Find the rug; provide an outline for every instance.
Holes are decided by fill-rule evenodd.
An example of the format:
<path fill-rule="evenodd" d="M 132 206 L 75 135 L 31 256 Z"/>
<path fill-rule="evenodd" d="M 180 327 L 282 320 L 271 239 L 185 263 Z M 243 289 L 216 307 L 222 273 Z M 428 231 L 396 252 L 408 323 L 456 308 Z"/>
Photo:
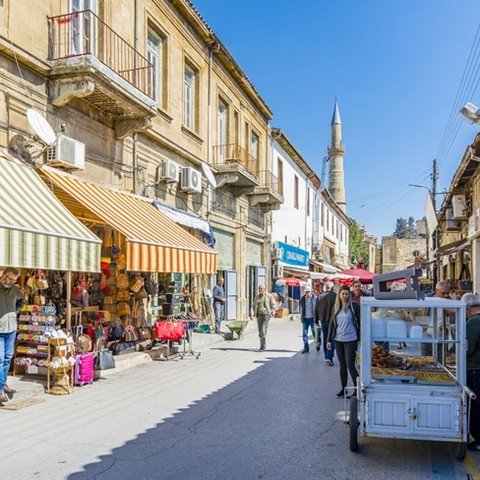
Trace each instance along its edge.
<path fill-rule="evenodd" d="M 0 410 L 19 410 L 23 408 L 27 407 L 44 402 L 46 399 L 35 397 L 29 397 L 31 398 L 26 398 L 18 400 L 10 400 L 2 405 L 0 405 Z"/>

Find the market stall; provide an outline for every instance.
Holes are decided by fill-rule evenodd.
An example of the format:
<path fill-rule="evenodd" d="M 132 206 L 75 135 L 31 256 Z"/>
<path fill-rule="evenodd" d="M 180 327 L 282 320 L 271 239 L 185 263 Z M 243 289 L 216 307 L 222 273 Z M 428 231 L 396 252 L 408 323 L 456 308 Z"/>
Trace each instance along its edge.
<path fill-rule="evenodd" d="M 354 451 L 358 449 L 358 436 L 425 440 L 451 442 L 455 444 L 455 454 L 460 460 L 465 456 L 468 434 L 467 416 L 471 392 L 466 385 L 466 347 L 465 304 L 459 301 L 435 298 L 428 298 L 424 300 L 380 300 L 363 296 L 361 303 L 361 352 L 360 374 L 354 396 L 350 396 L 350 449 Z"/>

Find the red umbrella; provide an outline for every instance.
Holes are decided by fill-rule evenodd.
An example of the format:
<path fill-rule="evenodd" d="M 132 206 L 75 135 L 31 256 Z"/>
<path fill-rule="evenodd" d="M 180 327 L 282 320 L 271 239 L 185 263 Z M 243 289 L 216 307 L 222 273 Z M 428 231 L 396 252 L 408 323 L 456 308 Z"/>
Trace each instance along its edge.
<path fill-rule="evenodd" d="M 358 277 L 361 283 L 373 283 L 373 278 L 375 274 L 364 269 L 358 268 L 354 269 L 349 269 L 341 271 L 340 273 L 353 276 Z"/>

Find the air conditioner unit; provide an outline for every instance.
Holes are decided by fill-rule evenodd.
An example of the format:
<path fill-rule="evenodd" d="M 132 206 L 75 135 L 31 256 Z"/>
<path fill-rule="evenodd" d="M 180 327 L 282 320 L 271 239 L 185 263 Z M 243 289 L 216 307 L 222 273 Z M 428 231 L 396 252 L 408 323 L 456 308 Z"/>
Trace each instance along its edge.
<path fill-rule="evenodd" d="M 282 265 L 274 264 L 273 267 L 273 278 L 279 278 L 283 277 L 284 274 L 283 267 Z"/>
<path fill-rule="evenodd" d="M 201 193 L 202 189 L 202 174 L 198 171 L 190 167 L 185 167 L 181 169 L 181 189 L 188 192 L 197 193 Z"/>
<path fill-rule="evenodd" d="M 174 183 L 178 182 L 180 169 L 179 165 L 175 162 L 169 159 L 165 160 L 157 167 L 156 178 L 155 180 L 157 184 L 162 182 L 169 183 Z"/>
<path fill-rule="evenodd" d="M 50 147 L 47 148 L 47 162 L 50 166 L 67 170 L 83 170 L 85 167 L 85 144 L 72 138 L 60 134 L 56 143 Z"/>
<path fill-rule="evenodd" d="M 467 216 L 466 211 L 467 213 L 466 200 L 465 195 L 461 194 L 457 194 L 459 195 L 454 195 L 452 196 L 452 200 L 453 218 L 458 219 L 462 219 L 460 218 L 466 219 Z"/>
<path fill-rule="evenodd" d="M 457 221 L 459 220 L 454 219 L 454 215 L 453 210 L 452 208 L 448 208 L 447 210 L 446 208 L 446 229 L 449 230 L 453 230 L 455 231 L 460 230 L 461 226 L 461 222 Z"/>
<path fill-rule="evenodd" d="M 282 250 L 279 248 L 274 248 L 272 251 L 272 259 L 275 260 L 280 259 L 282 255 Z"/>

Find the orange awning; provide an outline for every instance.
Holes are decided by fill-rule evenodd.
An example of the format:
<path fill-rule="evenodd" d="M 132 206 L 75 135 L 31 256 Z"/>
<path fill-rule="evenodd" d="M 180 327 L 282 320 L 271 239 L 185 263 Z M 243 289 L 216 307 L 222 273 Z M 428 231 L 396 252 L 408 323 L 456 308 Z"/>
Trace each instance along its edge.
<path fill-rule="evenodd" d="M 51 186 L 55 194 L 73 214 L 83 219 L 99 220 L 115 229 L 125 236 L 127 247 L 126 257 L 127 261 L 127 270 L 140 272 L 217 273 L 217 254 L 210 248 L 163 214 L 153 206 L 150 199 L 84 181 L 68 174 L 60 173 L 44 167 L 40 171 L 47 185 Z"/>

